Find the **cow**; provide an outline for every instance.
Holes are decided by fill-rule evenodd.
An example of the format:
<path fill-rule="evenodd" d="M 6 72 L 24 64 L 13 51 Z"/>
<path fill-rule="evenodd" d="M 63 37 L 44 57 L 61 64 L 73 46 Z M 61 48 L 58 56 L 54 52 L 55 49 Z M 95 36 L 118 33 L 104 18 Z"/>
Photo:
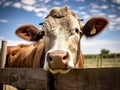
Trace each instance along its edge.
<path fill-rule="evenodd" d="M 84 66 L 84 58 L 82 52 L 80 48 L 80 41 L 83 35 L 84 36 L 88 38 L 91 38 L 97 35 L 104 30 L 104 29 L 108 24 L 109 23 L 107 19 L 103 17 L 94 17 L 88 20 L 84 25 L 81 23 L 83 19 L 78 17 L 74 12 L 70 10 L 68 6 L 63 6 L 65 7 L 58 7 L 51 9 L 51 10 L 46 17 L 45 21 L 39 24 L 43 26 L 42 27 L 41 29 L 36 28 L 34 25 L 29 24 L 23 25 L 17 28 L 15 34 L 16 32 L 16 35 L 25 40 L 34 42 L 31 44 L 20 44 L 16 46 L 8 46 L 7 51 L 7 62 L 6 66 L 11 67 L 40 67 L 45 69 L 43 70 L 49 71 L 52 73 L 66 73 L 70 71 L 70 69 L 75 68 L 83 68 Z"/>

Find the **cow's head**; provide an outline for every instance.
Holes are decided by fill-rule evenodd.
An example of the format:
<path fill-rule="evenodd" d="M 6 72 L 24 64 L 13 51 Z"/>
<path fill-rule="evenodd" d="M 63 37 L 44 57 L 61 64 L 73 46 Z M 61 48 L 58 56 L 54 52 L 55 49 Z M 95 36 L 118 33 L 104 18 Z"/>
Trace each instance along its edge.
<path fill-rule="evenodd" d="M 47 16 L 45 22 L 41 23 L 42 27 L 41 31 L 32 25 L 25 25 L 18 28 L 16 32 L 17 35 L 22 38 L 31 41 L 39 41 L 39 39 L 43 39 L 43 40 L 45 44 L 45 51 L 46 53 L 45 58 L 44 69 L 47 70 L 51 71 L 53 73 L 58 73 L 56 72 L 64 73 L 68 72 L 70 69 L 76 67 L 76 66 L 78 62 L 80 51 L 80 39 L 82 35 L 85 35 L 87 37 L 92 37 L 98 34 L 105 28 L 108 23 L 107 19 L 106 19 L 102 17 L 95 17 L 90 19 L 85 25 L 81 25 L 81 23 L 82 19 L 78 18 L 75 14 L 75 13 L 69 10 L 68 7 L 65 7 L 61 8 L 53 8 Z"/>

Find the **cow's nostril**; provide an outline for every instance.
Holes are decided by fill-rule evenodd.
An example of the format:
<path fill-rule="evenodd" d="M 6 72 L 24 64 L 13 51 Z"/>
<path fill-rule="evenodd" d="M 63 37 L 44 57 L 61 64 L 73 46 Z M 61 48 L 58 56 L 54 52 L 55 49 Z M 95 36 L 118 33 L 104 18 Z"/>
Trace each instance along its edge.
<path fill-rule="evenodd" d="M 66 60 L 68 57 L 68 53 L 66 53 L 66 54 L 63 58 L 63 60 Z"/>
<path fill-rule="evenodd" d="M 49 61 L 47 62 L 51 62 L 53 60 L 52 57 L 49 56 L 47 60 Z"/>

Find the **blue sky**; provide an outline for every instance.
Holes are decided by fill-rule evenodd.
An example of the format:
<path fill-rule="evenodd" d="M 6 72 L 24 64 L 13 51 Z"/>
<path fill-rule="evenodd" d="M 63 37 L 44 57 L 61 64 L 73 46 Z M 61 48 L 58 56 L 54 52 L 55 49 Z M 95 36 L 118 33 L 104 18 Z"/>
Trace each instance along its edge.
<path fill-rule="evenodd" d="M 46 19 L 44 18 L 53 7 L 61 7 L 66 5 L 70 7 L 70 9 L 76 13 L 79 17 L 84 19 L 83 24 L 85 24 L 85 22 L 94 16 L 102 16 L 106 17 L 109 21 L 110 23 L 108 27 L 99 35 L 91 39 L 86 39 L 88 38 L 83 37 L 81 41 L 81 48 L 84 54 L 91 54 L 100 53 L 100 50 L 104 48 L 107 49 L 109 49 L 111 53 L 115 52 L 119 52 L 120 54 L 120 0 L 0 0 L 0 41 L 5 40 L 9 41 L 8 42 L 8 45 L 16 45 L 22 43 L 30 43 L 26 41 L 21 39 L 14 34 L 16 33 L 14 33 L 17 27 L 24 24 L 32 24 L 39 28 L 41 28 L 41 26 L 39 26 L 39 23 L 44 21 Z"/>

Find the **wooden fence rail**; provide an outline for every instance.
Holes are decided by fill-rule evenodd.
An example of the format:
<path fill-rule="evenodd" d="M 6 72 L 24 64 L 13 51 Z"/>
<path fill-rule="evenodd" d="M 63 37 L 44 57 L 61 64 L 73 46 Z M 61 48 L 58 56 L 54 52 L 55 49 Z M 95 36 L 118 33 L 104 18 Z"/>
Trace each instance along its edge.
<path fill-rule="evenodd" d="M 4 69 L 0 69 L 0 84 L 9 84 L 15 86 L 19 88 L 27 88 L 33 90 L 120 90 L 120 68 L 100 68 L 78 69 L 74 69 L 69 72 L 70 73 L 64 74 L 54 74 L 54 75 L 47 72 L 40 68 L 8 68 Z"/>
<path fill-rule="evenodd" d="M 32 69 L 22 68 L 7 68 L 5 69 L 0 69 L 0 83 L 3 84 L 7 84 L 12 85 L 18 88 L 29 88 L 33 90 L 35 89 L 36 90 L 48 90 L 47 85 L 48 80 L 47 79 L 47 75 L 45 71 L 39 68 L 40 69 L 34 69 L 30 68 Z"/>

